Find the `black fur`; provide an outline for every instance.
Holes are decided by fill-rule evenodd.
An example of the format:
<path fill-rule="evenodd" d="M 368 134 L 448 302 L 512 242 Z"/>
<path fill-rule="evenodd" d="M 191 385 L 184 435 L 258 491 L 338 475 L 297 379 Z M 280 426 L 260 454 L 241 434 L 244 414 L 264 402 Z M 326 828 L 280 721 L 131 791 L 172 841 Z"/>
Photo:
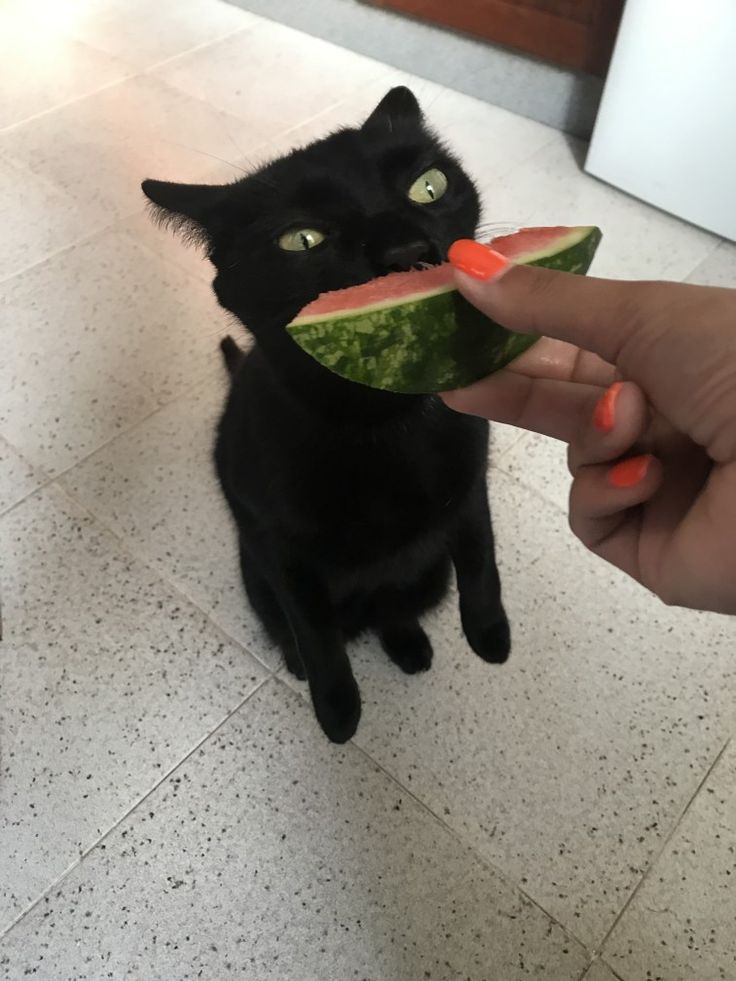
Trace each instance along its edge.
<path fill-rule="evenodd" d="M 221 305 L 236 315 L 256 340 L 246 355 L 228 338 L 222 347 L 233 382 L 215 448 L 217 472 L 238 528 L 243 578 L 251 605 L 282 650 L 289 670 L 308 680 L 318 721 L 330 739 L 340 743 L 354 735 L 362 707 L 345 648 L 345 639 L 368 627 L 375 630 L 389 656 L 407 673 L 428 669 L 433 649 L 417 618 L 444 596 L 452 564 L 457 575 L 463 628 L 471 646 L 486 661 L 503 662 L 509 653 L 509 630 L 501 599 L 486 492 L 487 423 L 450 412 L 439 399 L 378 392 L 344 381 L 321 367 L 298 348 L 283 327 L 320 292 L 360 283 L 397 268 L 442 260 L 454 239 L 474 236 L 479 216 L 477 191 L 456 160 L 426 127 L 414 95 L 406 88 L 391 90 L 360 129 L 343 130 L 274 162 L 232 185 L 217 188 L 145 181 L 142 189 L 163 215 L 205 242 L 216 271 L 214 288 Z M 405 192 L 417 176 L 433 165 L 444 171 L 450 184 L 444 197 L 426 206 L 413 203 Z M 323 244 L 303 252 L 285 252 L 276 245 L 280 234 L 293 227 L 317 228 L 327 235 Z"/>

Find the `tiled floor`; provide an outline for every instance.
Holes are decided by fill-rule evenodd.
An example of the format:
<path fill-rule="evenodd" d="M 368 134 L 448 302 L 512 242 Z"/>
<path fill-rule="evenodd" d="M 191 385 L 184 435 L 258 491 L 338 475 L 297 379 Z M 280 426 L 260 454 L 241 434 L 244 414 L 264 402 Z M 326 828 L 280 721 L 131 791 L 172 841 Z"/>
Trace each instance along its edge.
<path fill-rule="evenodd" d="M 212 0 L 6 0 L 0 7 L 0 526 L 3 590 L 0 793 L 0 978 L 283 979 L 633 981 L 732 981 L 736 976 L 736 710 L 736 624 L 726 619 L 665 608 L 579 548 L 565 527 L 567 477 L 560 445 L 498 426 L 491 470 L 493 508 L 514 642 L 513 659 L 501 669 L 485 665 L 465 648 L 452 598 L 428 620 L 438 655 L 429 675 L 407 679 L 366 639 L 352 649 L 366 706 L 354 743 L 339 749 L 324 741 L 299 686 L 289 680 L 242 598 L 230 525 L 210 470 L 210 440 L 225 386 L 215 342 L 228 323 L 209 292 L 206 263 L 148 222 L 138 188 L 140 178 L 229 179 L 249 163 L 360 117 L 401 73 Z M 489 222 L 599 223 L 606 233 L 596 270 L 611 275 L 683 278 L 736 286 L 736 249 L 580 174 L 581 147 L 549 128 L 413 78 L 430 117 L 480 180 Z"/>

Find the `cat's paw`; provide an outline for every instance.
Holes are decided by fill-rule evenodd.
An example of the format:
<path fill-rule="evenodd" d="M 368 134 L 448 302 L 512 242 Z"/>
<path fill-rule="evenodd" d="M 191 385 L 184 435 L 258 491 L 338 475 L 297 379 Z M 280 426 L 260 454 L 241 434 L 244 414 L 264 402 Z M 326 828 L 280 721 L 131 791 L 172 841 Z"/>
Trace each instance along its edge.
<path fill-rule="evenodd" d="M 428 670 L 431 665 L 433 655 L 433 651 L 431 643 L 425 632 L 418 623 L 391 626 L 382 629 L 380 633 L 380 639 L 384 649 L 394 663 L 398 665 L 405 673 L 412 674 Z"/>
<path fill-rule="evenodd" d="M 361 701 L 357 686 L 351 678 L 352 683 L 334 683 L 320 692 L 312 692 L 313 703 L 318 722 L 330 741 L 340 744 L 347 742 L 356 732 L 361 714 Z"/>
<path fill-rule="evenodd" d="M 490 663 L 503 663 L 509 658 L 511 643 L 510 627 L 506 617 L 503 613 L 502 616 L 492 623 L 486 624 L 479 622 L 474 622 L 468 618 L 464 618 L 463 623 L 464 632 L 471 647 L 482 659 Z"/>
<path fill-rule="evenodd" d="M 306 673 L 301 660 L 295 650 L 291 649 L 282 648 L 285 663 L 288 671 L 298 680 L 302 681 L 306 680 Z"/>

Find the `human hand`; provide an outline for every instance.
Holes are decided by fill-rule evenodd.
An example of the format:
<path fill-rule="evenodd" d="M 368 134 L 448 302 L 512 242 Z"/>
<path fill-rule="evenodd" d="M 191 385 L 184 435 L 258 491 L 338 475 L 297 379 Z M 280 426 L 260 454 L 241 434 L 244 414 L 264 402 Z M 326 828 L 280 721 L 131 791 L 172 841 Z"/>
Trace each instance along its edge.
<path fill-rule="evenodd" d="M 450 249 L 459 289 L 472 304 L 511 330 L 545 335 L 536 345 L 502 371 L 466 389 L 442 395 L 449 407 L 552 436 L 568 443 L 568 465 L 573 478 L 570 496 L 570 528 L 588 548 L 635 578 L 669 604 L 736 614 L 736 290 L 657 282 L 616 282 L 509 264 L 483 245 L 461 242 Z"/>

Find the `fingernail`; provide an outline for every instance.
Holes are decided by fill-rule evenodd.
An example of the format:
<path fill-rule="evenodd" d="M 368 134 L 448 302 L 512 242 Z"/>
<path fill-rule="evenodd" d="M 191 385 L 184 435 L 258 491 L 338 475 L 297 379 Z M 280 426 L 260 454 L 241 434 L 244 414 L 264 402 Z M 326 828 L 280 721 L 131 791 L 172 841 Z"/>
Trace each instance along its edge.
<path fill-rule="evenodd" d="M 652 461 L 653 457 L 647 454 L 625 460 L 611 468 L 607 475 L 608 482 L 615 488 L 624 489 L 633 487 L 642 481 L 646 476 Z"/>
<path fill-rule="evenodd" d="M 618 395 L 622 387 L 623 382 L 614 382 L 607 390 L 596 404 L 593 415 L 593 423 L 598 430 L 604 433 L 608 433 L 613 430 L 615 423 L 615 407 Z"/>
<path fill-rule="evenodd" d="M 448 259 L 455 268 L 475 278 L 486 281 L 498 278 L 512 264 L 506 257 L 490 248 L 472 240 L 458 240 L 452 244 L 448 252 Z"/>

